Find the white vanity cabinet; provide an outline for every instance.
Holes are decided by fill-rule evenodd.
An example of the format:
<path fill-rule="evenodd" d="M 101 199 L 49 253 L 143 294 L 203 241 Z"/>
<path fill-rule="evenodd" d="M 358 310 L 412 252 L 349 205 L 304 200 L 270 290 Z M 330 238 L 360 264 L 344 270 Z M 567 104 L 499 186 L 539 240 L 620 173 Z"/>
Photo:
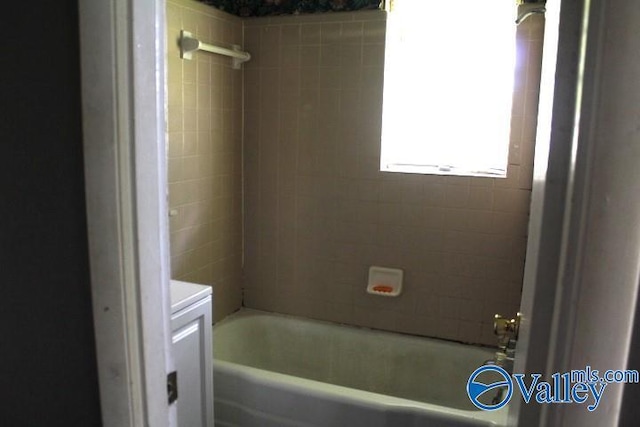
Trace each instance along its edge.
<path fill-rule="evenodd" d="M 212 348 L 212 318 L 211 310 L 212 304 L 211 287 L 202 285 L 171 280 L 171 322 L 173 351 L 177 373 L 178 394 L 177 405 L 178 427 L 214 427 L 213 404 Z"/>

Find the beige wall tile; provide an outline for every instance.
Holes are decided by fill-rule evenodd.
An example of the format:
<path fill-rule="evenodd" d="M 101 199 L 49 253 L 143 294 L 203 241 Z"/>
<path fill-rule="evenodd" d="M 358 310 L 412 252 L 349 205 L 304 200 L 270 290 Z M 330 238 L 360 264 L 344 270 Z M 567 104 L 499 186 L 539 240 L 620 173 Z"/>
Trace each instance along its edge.
<path fill-rule="evenodd" d="M 341 41 L 341 24 L 336 22 L 327 22 L 321 24 L 321 35 L 320 40 L 323 45 L 338 43 Z"/>
<path fill-rule="evenodd" d="M 531 184 L 539 63 L 527 60 L 520 71 L 514 102 L 508 179 L 449 177 L 381 173 L 379 167 L 385 24 L 380 12 L 245 20 L 244 45 L 254 58 L 237 74 L 217 58 L 189 64 L 169 58 L 170 105 L 176 105 L 169 117 L 170 203 L 180 214 L 171 218 L 173 277 L 210 279 L 217 295 L 216 319 L 240 307 L 244 286 L 244 306 L 472 343 L 495 344 L 490 328 L 494 312 L 513 316 L 519 299 Z M 397 299 L 381 299 L 365 294 L 367 266 L 377 263 L 406 270 L 405 294 Z M 241 24 L 214 10 L 207 30 L 211 37 L 239 35 Z M 181 0 L 170 0 L 170 23 L 205 23 Z M 525 53 L 540 52 L 539 29 L 528 28 L 518 37 Z M 244 279 L 240 267 L 241 247 L 241 154 L 244 158 Z M 209 84 L 207 95 L 198 92 Z M 240 111 L 244 88 L 244 111 Z M 211 235 L 212 243 L 201 236 Z"/>
<path fill-rule="evenodd" d="M 477 343 L 490 343 L 488 332 L 494 310 L 511 313 L 519 294 L 524 253 L 532 165 L 535 110 L 529 105 L 537 91 L 527 79 L 539 69 L 526 61 L 515 98 L 510 164 L 507 179 L 426 176 L 380 173 L 379 164 L 385 23 L 377 14 L 350 14 L 350 18 L 283 18 L 265 21 L 253 20 L 245 30 L 246 40 L 253 40 L 258 32 L 264 37 L 266 29 L 279 36 L 280 61 L 250 63 L 245 70 L 245 203 L 248 208 L 245 245 L 259 245 L 261 234 L 271 236 L 267 247 L 263 241 L 259 250 L 245 249 L 256 262 L 247 262 L 245 286 L 253 290 L 244 301 L 247 306 L 386 329 Z M 367 266 L 377 263 L 406 270 L 406 294 L 396 300 L 380 299 L 365 294 Z M 503 302 L 486 303 L 488 289 L 504 294 Z M 260 108 L 255 107 L 257 80 L 261 81 Z M 538 47 L 521 36 L 528 53 Z M 267 50 L 277 49 L 274 35 Z M 279 85 L 268 84 L 279 73 Z M 274 277 L 281 278 L 280 287 L 273 285 Z M 265 54 L 261 46 L 257 56 Z"/>
<path fill-rule="evenodd" d="M 242 285 L 242 272 L 240 263 L 243 237 L 239 231 L 230 234 L 227 230 L 242 230 L 242 214 L 235 200 L 241 199 L 241 175 L 233 173 L 233 164 L 240 164 L 241 152 L 227 147 L 238 145 L 231 128 L 227 133 L 223 129 L 223 110 L 242 115 L 242 105 L 224 98 L 225 92 L 229 98 L 237 99 L 242 96 L 242 80 L 234 84 L 233 75 L 241 72 L 230 69 L 230 61 L 215 58 L 205 53 L 197 53 L 192 61 L 180 60 L 178 49 L 168 49 L 168 91 L 170 95 L 168 118 L 170 131 L 168 148 L 170 180 L 169 189 L 169 206 L 178 213 L 170 219 L 172 277 L 214 286 L 214 317 L 216 321 L 241 307 Z M 211 43 L 231 42 L 242 45 L 242 21 L 199 3 L 182 0 L 171 0 L 167 2 L 168 37 L 170 45 L 181 28 L 189 30 Z M 238 36 L 235 40 L 223 39 L 225 34 Z M 228 115 L 225 122 L 233 121 Z"/>
<path fill-rule="evenodd" d="M 309 24 L 301 24 L 301 44 L 319 44 L 321 39 L 321 28 L 320 24 L 316 23 Z"/>
<path fill-rule="evenodd" d="M 359 45 L 362 43 L 363 31 L 363 22 L 343 22 L 342 25 L 341 43 L 347 43 L 355 45 Z"/>
<path fill-rule="evenodd" d="M 364 43 L 384 43 L 386 31 L 386 22 L 379 20 L 373 20 L 369 21 L 364 21 Z"/>

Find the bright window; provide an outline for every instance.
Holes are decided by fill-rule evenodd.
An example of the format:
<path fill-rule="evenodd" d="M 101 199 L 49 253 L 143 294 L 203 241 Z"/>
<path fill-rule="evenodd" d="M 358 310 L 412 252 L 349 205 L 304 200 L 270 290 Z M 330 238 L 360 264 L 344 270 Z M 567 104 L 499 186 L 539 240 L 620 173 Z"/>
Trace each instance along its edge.
<path fill-rule="evenodd" d="M 458 1 L 438 1 L 394 0 L 393 10 L 388 14 L 385 69 L 381 161 L 381 171 L 457 175 L 505 177 L 508 157 L 515 57 L 515 43 L 514 2 L 507 0 L 485 3 Z"/>

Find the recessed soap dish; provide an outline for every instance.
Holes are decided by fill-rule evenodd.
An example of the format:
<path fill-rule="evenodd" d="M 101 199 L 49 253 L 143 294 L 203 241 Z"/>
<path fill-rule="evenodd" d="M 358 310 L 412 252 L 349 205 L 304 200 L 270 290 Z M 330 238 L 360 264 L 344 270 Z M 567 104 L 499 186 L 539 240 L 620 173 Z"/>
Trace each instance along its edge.
<path fill-rule="evenodd" d="M 369 275 L 367 291 L 370 294 L 382 296 L 393 297 L 399 296 L 402 290 L 403 273 L 402 269 L 398 269 L 374 266 L 369 267 Z"/>

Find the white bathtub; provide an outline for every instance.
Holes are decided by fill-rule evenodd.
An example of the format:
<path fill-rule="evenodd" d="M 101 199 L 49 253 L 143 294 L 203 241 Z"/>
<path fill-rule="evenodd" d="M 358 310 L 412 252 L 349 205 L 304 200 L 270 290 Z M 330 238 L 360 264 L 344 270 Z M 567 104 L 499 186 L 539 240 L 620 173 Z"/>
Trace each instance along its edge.
<path fill-rule="evenodd" d="M 409 427 L 500 426 L 506 424 L 507 408 L 491 412 L 477 411 L 466 396 L 466 382 L 471 372 L 492 356 L 491 350 L 442 341 L 352 327 L 244 309 L 213 326 L 214 354 L 214 395 L 216 427 L 238 426 L 247 427 Z"/>

